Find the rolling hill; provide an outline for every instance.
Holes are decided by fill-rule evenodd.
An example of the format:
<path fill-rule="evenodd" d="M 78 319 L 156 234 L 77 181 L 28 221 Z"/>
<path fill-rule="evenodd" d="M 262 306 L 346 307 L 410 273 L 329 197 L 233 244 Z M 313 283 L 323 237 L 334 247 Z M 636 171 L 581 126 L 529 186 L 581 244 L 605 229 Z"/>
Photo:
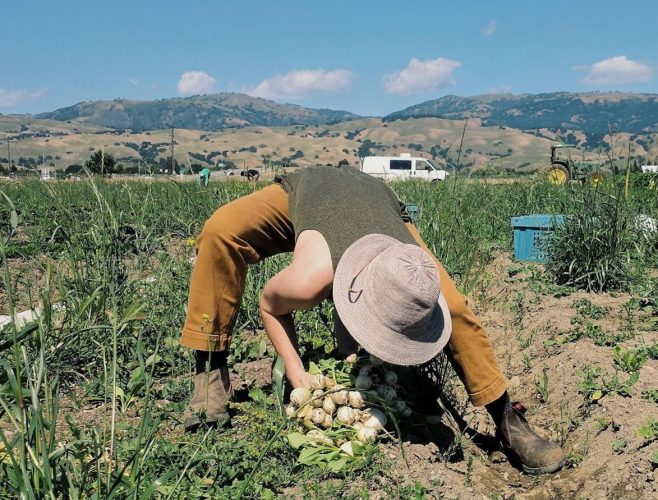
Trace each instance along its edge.
<path fill-rule="evenodd" d="M 579 93 L 558 92 L 554 93 L 513 95 L 509 94 L 494 94 L 470 97 L 446 96 L 439 99 L 427 101 L 387 115 L 384 120 L 388 122 L 403 119 L 429 117 L 456 119 L 477 118 L 481 120 L 483 125 L 511 127 L 522 130 L 535 130 L 544 128 L 556 132 L 581 131 L 587 136 L 582 145 L 587 148 L 596 148 L 604 136 L 610 132 L 616 133 L 645 134 L 658 131 L 658 94 L 605 93 L 601 92 Z"/>
<path fill-rule="evenodd" d="M 122 100 L 83 102 L 72 106 L 37 115 L 37 119 L 78 122 L 116 129 L 129 129 L 136 132 L 161 129 L 169 127 L 210 131 L 215 131 L 230 127 L 255 125 L 280 126 L 295 124 L 318 125 L 355 119 L 359 116 L 345 111 L 339 111 L 328 109 L 314 109 L 292 104 L 280 104 L 273 101 L 235 93 L 216 94 L 149 101 Z"/>

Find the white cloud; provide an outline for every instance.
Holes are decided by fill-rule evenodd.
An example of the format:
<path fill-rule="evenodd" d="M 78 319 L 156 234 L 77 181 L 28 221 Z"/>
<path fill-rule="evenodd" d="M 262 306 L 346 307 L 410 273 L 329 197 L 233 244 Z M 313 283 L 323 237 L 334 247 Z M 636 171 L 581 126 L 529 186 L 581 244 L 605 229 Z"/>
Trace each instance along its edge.
<path fill-rule="evenodd" d="M 587 75 L 583 78 L 582 82 L 587 84 L 598 85 L 616 85 L 645 82 L 651 80 L 652 76 L 652 69 L 649 65 L 629 59 L 624 55 L 609 58 L 595 63 L 590 67 Z"/>
<path fill-rule="evenodd" d="M 46 93 L 46 89 L 40 89 L 36 91 L 30 91 L 22 89 L 9 90 L 11 89 L 0 88 L 0 107 L 11 107 L 19 104 L 36 100 L 42 97 Z"/>
<path fill-rule="evenodd" d="M 485 26 L 481 29 L 481 31 L 485 36 L 489 36 L 493 34 L 497 29 L 497 22 L 496 20 L 492 20 Z"/>
<path fill-rule="evenodd" d="M 385 84 L 385 91 L 390 94 L 408 95 L 422 91 L 442 88 L 456 83 L 453 77 L 453 72 L 458 68 L 462 66 L 461 62 L 444 58 L 422 61 L 412 58 L 408 66 L 404 69 L 396 73 L 386 76 L 384 80 Z"/>
<path fill-rule="evenodd" d="M 186 96 L 213 93 L 216 81 L 213 77 L 202 71 L 189 71 L 182 74 L 178 83 L 177 88 L 179 95 Z"/>
<path fill-rule="evenodd" d="M 348 90 L 354 77 L 353 73 L 346 69 L 339 69 L 330 71 L 320 70 L 299 70 L 274 76 L 260 82 L 255 88 L 247 90 L 247 93 L 253 96 L 271 99 L 294 98 L 302 98 L 312 93 L 325 92 L 336 92 Z"/>
<path fill-rule="evenodd" d="M 129 78 L 128 81 L 131 85 L 135 86 L 139 86 L 140 85 L 140 81 L 138 79 L 134 78 Z"/>

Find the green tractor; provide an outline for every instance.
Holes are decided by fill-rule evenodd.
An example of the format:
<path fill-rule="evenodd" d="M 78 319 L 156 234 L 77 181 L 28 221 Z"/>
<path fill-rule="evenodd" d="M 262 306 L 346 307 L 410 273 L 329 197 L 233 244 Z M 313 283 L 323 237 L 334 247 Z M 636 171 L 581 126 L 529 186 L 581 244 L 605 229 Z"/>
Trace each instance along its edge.
<path fill-rule="evenodd" d="M 573 160 L 569 149 L 578 147 L 576 145 L 564 144 L 551 146 L 551 166 L 548 172 L 548 181 L 553 184 L 562 185 L 570 181 L 575 181 L 583 183 L 588 182 L 593 185 L 597 185 L 603 181 L 605 176 L 599 163 L 585 160 L 584 155 L 582 160 Z M 558 154 L 558 150 L 565 150 L 565 154 Z"/>

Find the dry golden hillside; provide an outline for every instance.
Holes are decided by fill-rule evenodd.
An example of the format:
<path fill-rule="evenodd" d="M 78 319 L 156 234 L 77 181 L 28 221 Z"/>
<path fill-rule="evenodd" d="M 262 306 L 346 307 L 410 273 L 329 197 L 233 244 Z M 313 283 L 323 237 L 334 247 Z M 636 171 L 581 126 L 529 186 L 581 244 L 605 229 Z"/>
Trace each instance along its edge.
<path fill-rule="evenodd" d="M 359 164 L 359 157 L 367 154 L 396 156 L 404 152 L 456 163 L 464 125 L 464 121 L 433 118 L 422 118 L 384 122 L 377 117 L 324 125 L 297 125 L 282 127 L 258 126 L 226 129 L 215 132 L 178 129 L 174 130 L 176 159 L 181 165 L 200 164 L 204 166 L 215 165 L 222 160 L 230 160 L 240 167 L 259 167 L 268 159 L 275 161 L 292 160 L 296 165 L 335 164 L 344 159 L 353 165 Z M 0 116 L 0 141 L 8 140 L 12 162 L 31 160 L 39 169 L 42 164 L 40 157 L 45 157 L 45 164 L 60 169 L 72 164 L 83 164 L 95 150 L 102 149 L 111 153 L 123 164 L 154 167 L 170 155 L 171 129 L 135 133 L 83 124 L 12 116 Z M 549 148 L 556 138 L 555 133 L 545 130 L 530 133 L 503 126 L 482 126 L 479 119 L 470 119 L 467 125 L 459 164 L 477 169 L 489 167 L 510 168 L 519 171 L 532 171 L 546 167 L 549 161 Z M 621 157 L 628 148 L 629 134 L 621 134 L 610 139 L 615 157 Z M 647 154 L 641 143 L 632 142 L 632 154 Z M 0 165 L 7 166 L 7 151 L 4 143 L 0 152 Z M 601 152 L 589 152 L 588 157 L 605 161 L 607 157 Z"/>

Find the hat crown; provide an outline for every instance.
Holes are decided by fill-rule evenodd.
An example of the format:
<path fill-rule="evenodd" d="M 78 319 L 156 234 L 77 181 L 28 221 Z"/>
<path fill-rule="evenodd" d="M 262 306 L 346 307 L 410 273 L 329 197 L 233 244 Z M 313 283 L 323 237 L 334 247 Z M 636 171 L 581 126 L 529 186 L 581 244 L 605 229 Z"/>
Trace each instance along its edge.
<path fill-rule="evenodd" d="M 364 271 L 363 288 L 368 291 L 363 298 L 370 310 L 381 317 L 385 324 L 409 338 L 415 338 L 426 330 L 427 324 L 436 308 L 440 293 L 440 282 L 437 268 L 424 250 L 415 245 L 407 244 L 393 245 L 377 256 L 369 263 Z"/>
<path fill-rule="evenodd" d="M 371 234 L 361 238 L 352 244 L 341 257 L 334 274 L 333 295 L 337 314 L 345 328 L 354 339 L 369 352 L 390 363 L 407 366 L 424 364 L 438 354 L 449 340 L 452 324 L 450 314 L 445 297 L 440 291 L 439 269 L 429 252 L 420 246 L 406 244 L 384 234 Z"/>

